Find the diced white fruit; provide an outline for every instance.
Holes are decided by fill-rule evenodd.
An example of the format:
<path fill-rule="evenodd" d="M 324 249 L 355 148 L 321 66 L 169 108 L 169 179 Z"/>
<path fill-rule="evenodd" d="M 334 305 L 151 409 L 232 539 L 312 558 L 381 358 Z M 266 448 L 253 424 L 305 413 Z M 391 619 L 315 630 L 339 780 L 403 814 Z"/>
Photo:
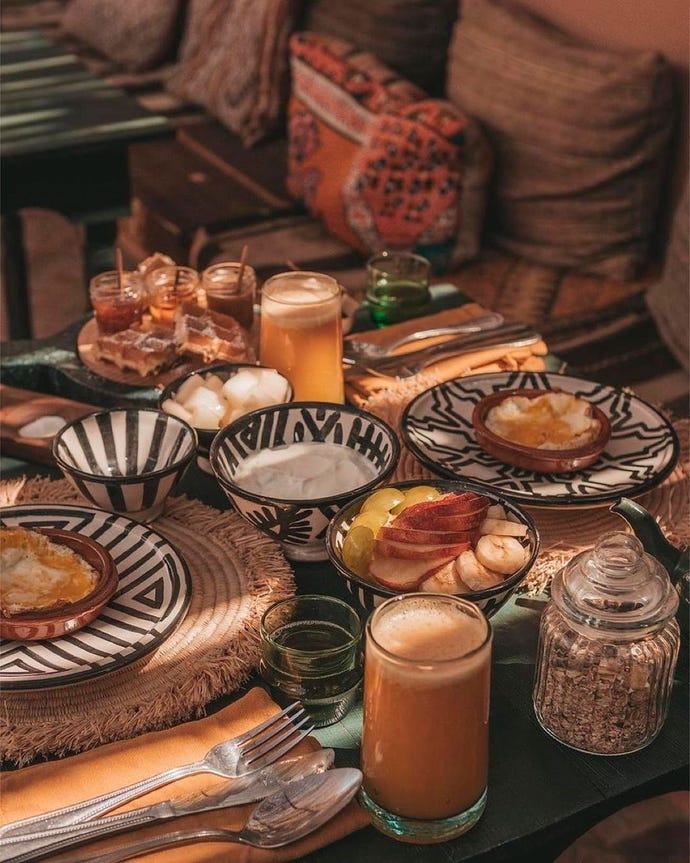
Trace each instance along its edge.
<path fill-rule="evenodd" d="M 226 381 L 222 389 L 226 399 L 233 402 L 238 406 L 243 405 L 251 395 L 257 385 L 258 379 L 255 369 L 242 369 Z"/>
<path fill-rule="evenodd" d="M 517 539 L 511 536 L 499 536 L 491 534 L 483 536 L 478 540 L 475 549 L 476 557 L 480 564 L 496 573 L 507 575 L 517 572 L 524 564 L 527 558 L 527 551 Z"/>
<path fill-rule="evenodd" d="M 205 376 L 204 381 L 204 386 L 210 389 L 219 394 L 220 394 L 222 390 L 224 385 L 224 381 L 217 375 L 213 373 L 210 373 Z"/>
<path fill-rule="evenodd" d="M 200 409 L 214 413 L 217 421 L 222 415 L 224 408 L 218 394 L 202 385 L 196 389 L 184 404 L 185 408 L 195 414 Z"/>
<path fill-rule="evenodd" d="M 166 399 L 162 404 L 162 409 L 169 414 L 177 417 L 187 422 L 192 423 L 192 414 L 184 408 L 181 404 L 172 399 Z"/>
<path fill-rule="evenodd" d="M 198 406 L 192 413 L 192 423 L 196 428 L 205 429 L 214 429 L 219 427 L 219 417 L 216 412 L 203 406 Z"/>
<path fill-rule="evenodd" d="M 495 572 L 491 571 L 484 565 L 480 561 L 472 550 L 467 550 L 458 555 L 455 561 L 455 566 L 461 580 L 472 590 L 481 590 L 489 588 L 501 583 L 503 581 L 502 577 Z"/>
<path fill-rule="evenodd" d="M 196 389 L 204 384 L 203 377 L 199 374 L 193 374 L 182 383 L 179 388 L 176 395 L 176 400 L 180 403 L 186 406 L 187 401 Z"/>
<path fill-rule="evenodd" d="M 219 425 L 222 428 L 229 424 L 244 413 L 244 409 L 228 405 L 220 421 Z"/>
<path fill-rule="evenodd" d="M 284 402 L 287 397 L 288 391 L 288 383 L 286 379 L 276 371 L 271 369 L 260 369 L 260 376 L 259 387 L 269 400 L 267 404 Z"/>
<path fill-rule="evenodd" d="M 487 518 L 479 525 L 479 532 L 482 534 L 493 534 L 499 536 L 504 536 L 523 537 L 527 536 L 527 525 L 510 521 L 506 519 L 491 518 Z"/>

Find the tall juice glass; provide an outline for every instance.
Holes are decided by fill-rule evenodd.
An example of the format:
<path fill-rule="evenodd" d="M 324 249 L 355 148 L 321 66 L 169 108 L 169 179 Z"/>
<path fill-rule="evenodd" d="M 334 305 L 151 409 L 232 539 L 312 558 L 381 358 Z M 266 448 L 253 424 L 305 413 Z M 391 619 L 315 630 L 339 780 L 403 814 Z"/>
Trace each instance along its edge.
<path fill-rule="evenodd" d="M 472 603 L 450 595 L 411 593 L 394 597 L 376 608 L 366 626 L 362 754 L 363 786 L 359 799 L 371 815 L 374 826 L 391 837 L 414 843 L 442 842 L 464 833 L 476 823 L 485 809 L 487 787 L 489 694 L 492 635 L 490 625 L 480 609 Z"/>
<path fill-rule="evenodd" d="M 262 289 L 260 333 L 260 361 L 263 366 L 275 368 L 292 382 L 295 401 L 311 400 L 344 403 L 344 384 L 342 366 L 342 335 L 340 286 L 336 280 L 324 274 L 297 271 L 275 275 L 265 282 Z"/>

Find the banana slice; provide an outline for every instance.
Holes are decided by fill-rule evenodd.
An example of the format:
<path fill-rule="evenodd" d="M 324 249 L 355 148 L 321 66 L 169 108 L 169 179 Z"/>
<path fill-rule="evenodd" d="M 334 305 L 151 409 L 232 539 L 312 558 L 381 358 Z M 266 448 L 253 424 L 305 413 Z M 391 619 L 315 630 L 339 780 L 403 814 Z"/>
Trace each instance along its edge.
<path fill-rule="evenodd" d="M 506 519 L 492 518 L 485 518 L 478 528 L 481 535 L 492 534 L 499 536 L 506 536 L 523 537 L 527 536 L 527 525 L 510 521 Z"/>
<path fill-rule="evenodd" d="M 479 537 L 475 549 L 476 557 L 480 564 L 496 573 L 503 575 L 513 574 L 523 566 L 527 558 L 527 551 L 519 541 L 512 536 L 499 536 L 491 534 Z"/>
<path fill-rule="evenodd" d="M 472 590 L 482 590 L 496 585 L 502 582 L 503 578 L 495 572 L 491 571 L 480 562 L 476 554 L 470 549 L 459 554 L 455 561 L 455 567 L 460 579 Z"/>

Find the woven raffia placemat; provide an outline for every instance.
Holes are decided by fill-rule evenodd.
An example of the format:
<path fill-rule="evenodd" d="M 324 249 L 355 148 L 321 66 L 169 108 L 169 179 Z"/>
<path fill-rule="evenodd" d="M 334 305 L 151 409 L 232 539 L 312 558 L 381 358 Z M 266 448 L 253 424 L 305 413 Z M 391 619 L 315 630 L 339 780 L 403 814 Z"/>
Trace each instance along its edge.
<path fill-rule="evenodd" d="M 169 498 L 165 513 L 151 526 L 174 545 L 188 563 L 192 585 L 189 611 L 168 638 L 152 653 L 131 664 L 103 676 L 55 688 L 0 692 L 0 733 L 2 757 L 23 765 L 39 756 L 77 752 L 105 743 L 160 729 L 203 714 L 206 703 L 241 686 L 258 666 L 260 653 L 259 624 L 264 610 L 276 600 L 295 594 L 293 574 L 278 545 L 251 527 L 232 511 L 223 512 L 184 497 Z M 32 479 L 0 484 L 0 505 L 32 503 L 84 503 L 66 480 Z"/>

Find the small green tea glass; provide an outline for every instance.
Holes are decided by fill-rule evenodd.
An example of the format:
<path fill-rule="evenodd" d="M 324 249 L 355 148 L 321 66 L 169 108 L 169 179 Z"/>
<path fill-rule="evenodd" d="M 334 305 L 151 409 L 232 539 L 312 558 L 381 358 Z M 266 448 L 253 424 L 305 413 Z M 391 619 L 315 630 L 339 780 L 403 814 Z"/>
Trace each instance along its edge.
<path fill-rule="evenodd" d="M 311 594 L 298 596 L 279 601 L 267 609 L 262 618 L 260 628 L 262 650 L 259 670 L 273 697 L 281 707 L 298 700 L 302 703 L 317 728 L 338 722 L 354 704 L 361 684 L 363 669 L 362 644 L 362 624 L 356 611 L 344 601 L 330 596 Z"/>
<path fill-rule="evenodd" d="M 429 286 L 431 267 L 429 260 L 422 256 L 410 252 L 396 251 L 386 251 L 369 259 L 367 263 L 367 282 L 366 299 L 369 306 L 371 318 L 377 327 L 381 327 L 421 315 L 425 312 L 431 301 Z"/>

